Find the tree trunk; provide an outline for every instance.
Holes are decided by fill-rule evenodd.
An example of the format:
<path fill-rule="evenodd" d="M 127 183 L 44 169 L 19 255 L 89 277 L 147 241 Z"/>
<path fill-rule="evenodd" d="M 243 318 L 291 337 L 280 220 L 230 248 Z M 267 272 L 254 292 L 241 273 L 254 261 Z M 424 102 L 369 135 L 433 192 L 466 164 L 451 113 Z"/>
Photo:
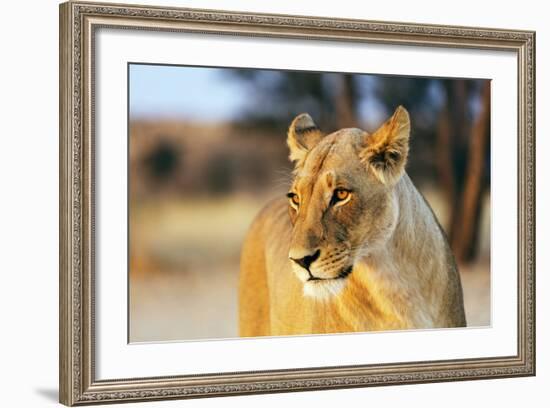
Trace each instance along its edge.
<path fill-rule="evenodd" d="M 465 144 L 466 136 L 467 120 L 465 108 L 467 99 L 466 83 L 463 79 L 444 82 L 444 88 L 446 95 L 446 103 L 442 110 L 440 115 L 437 136 L 437 166 L 440 179 L 448 205 L 448 219 L 443 223 L 448 234 L 449 240 L 452 244 L 459 221 L 456 216 L 458 208 L 459 199 L 462 193 L 464 169 Z"/>
<path fill-rule="evenodd" d="M 356 106 L 357 93 L 354 87 L 353 76 L 349 74 L 343 74 L 339 76 L 338 92 L 335 98 L 336 120 L 338 128 L 342 128 L 357 127 L 358 125 L 355 108 Z"/>
<path fill-rule="evenodd" d="M 449 211 L 445 220 L 439 220 L 446 226 L 446 230 L 449 231 L 452 220 L 454 205 L 456 198 L 455 175 L 453 164 L 452 149 L 453 151 L 450 112 L 446 105 L 442 110 L 439 119 L 436 144 L 436 163 L 440 181 L 446 201 L 449 206 Z"/>
<path fill-rule="evenodd" d="M 481 109 L 472 129 L 469 145 L 467 167 L 465 173 L 465 179 L 463 193 L 460 200 L 455 233 L 453 237 L 452 245 L 454 254 L 458 261 L 466 262 L 471 260 L 475 257 L 478 246 L 481 209 L 481 202 L 484 185 L 485 159 L 489 143 L 490 125 L 490 82 L 486 81 L 483 86 L 481 97 L 482 103 Z"/>
<path fill-rule="evenodd" d="M 452 167 L 453 181 L 453 199 L 449 204 L 451 217 L 449 231 L 449 238 L 452 246 L 456 238 L 457 232 L 460 227 L 460 218 L 458 217 L 460 206 L 461 197 L 463 193 L 465 168 L 465 158 L 467 154 L 467 142 L 469 133 L 468 124 L 468 119 L 466 114 L 467 94 L 467 84 L 465 80 L 454 80 L 447 83 L 447 107 L 450 117 L 449 125 L 451 130 L 451 134 L 449 148 L 450 148 L 449 157 L 451 158 L 448 165 Z"/>

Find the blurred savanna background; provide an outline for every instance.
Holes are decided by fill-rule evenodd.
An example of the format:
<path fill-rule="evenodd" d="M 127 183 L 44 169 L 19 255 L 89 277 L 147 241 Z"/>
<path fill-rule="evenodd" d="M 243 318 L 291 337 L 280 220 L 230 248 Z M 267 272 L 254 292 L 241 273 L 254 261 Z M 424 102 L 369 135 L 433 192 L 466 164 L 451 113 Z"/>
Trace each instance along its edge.
<path fill-rule="evenodd" d="M 137 342 L 237 337 L 237 290 L 241 244 L 252 219 L 267 201 L 289 191 L 291 165 L 287 158 L 286 129 L 298 113 L 308 112 L 326 134 L 344 127 L 359 127 L 372 132 L 401 104 L 412 114 L 411 146 L 407 172 L 431 205 L 447 234 L 461 272 L 468 326 L 490 325 L 490 80 L 455 79 L 243 69 L 131 64 L 129 73 L 129 341 Z"/>

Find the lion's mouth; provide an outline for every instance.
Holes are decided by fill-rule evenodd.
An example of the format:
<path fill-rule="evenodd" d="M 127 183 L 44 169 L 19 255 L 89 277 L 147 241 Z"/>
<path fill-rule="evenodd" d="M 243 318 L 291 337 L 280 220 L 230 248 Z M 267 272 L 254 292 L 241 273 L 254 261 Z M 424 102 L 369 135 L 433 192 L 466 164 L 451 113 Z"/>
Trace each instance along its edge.
<path fill-rule="evenodd" d="M 347 278 L 351 273 L 353 269 L 353 265 L 349 265 L 341 270 L 340 272 L 337 276 L 330 278 L 322 278 L 314 276 L 307 268 L 307 270 L 309 277 L 306 282 L 317 281 L 327 281 L 343 279 Z"/>

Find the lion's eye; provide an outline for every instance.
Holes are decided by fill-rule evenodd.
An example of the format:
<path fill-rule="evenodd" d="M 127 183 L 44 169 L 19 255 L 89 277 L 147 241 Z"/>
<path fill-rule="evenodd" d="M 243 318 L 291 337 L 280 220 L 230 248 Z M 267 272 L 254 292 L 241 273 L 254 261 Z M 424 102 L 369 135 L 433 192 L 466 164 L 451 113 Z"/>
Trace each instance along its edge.
<path fill-rule="evenodd" d="M 340 189 L 338 190 L 336 190 L 335 195 L 336 193 L 336 198 L 339 200 L 345 200 L 349 195 L 350 194 L 349 191 Z"/>
<path fill-rule="evenodd" d="M 331 200 L 333 205 L 343 204 L 347 202 L 351 197 L 351 193 L 349 190 L 343 189 L 336 189 L 333 194 L 332 200 Z"/>
<path fill-rule="evenodd" d="M 289 199 L 291 205 L 295 208 L 297 208 L 299 205 L 299 198 L 297 194 L 290 192 L 292 193 L 288 193 L 287 196 Z"/>

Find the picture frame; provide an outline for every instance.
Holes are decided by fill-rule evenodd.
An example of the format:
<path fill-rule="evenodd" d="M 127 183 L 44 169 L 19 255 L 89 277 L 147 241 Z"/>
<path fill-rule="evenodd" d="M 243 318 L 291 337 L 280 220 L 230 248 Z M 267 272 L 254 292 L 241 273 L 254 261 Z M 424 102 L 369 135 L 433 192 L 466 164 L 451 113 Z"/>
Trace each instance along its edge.
<path fill-rule="evenodd" d="M 535 375 L 535 33 L 530 31 L 429 25 L 410 23 L 382 22 L 177 8 L 80 2 L 71 2 L 60 4 L 60 317 L 60 380 L 60 402 L 70 406 L 83 404 L 139 401 L 327 389 L 527 376 Z M 96 178 L 97 149 L 96 94 L 96 38 L 100 29 L 154 33 L 182 33 L 223 36 L 310 41 L 320 40 L 338 44 L 375 44 L 380 46 L 441 48 L 453 52 L 463 50 L 492 51 L 512 53 L 517 62 L 517 154 L 517 260 L 517 296 L 516 354 L 434 360 L 327 366 L 321 364 L 303 368 L 284 368 L 251 371 L 229 370 L 222 372 L 101 378 L 97 376 L 96 305 L 98 298 L 96 250 L 96 191 L 101 187 Z"/>

